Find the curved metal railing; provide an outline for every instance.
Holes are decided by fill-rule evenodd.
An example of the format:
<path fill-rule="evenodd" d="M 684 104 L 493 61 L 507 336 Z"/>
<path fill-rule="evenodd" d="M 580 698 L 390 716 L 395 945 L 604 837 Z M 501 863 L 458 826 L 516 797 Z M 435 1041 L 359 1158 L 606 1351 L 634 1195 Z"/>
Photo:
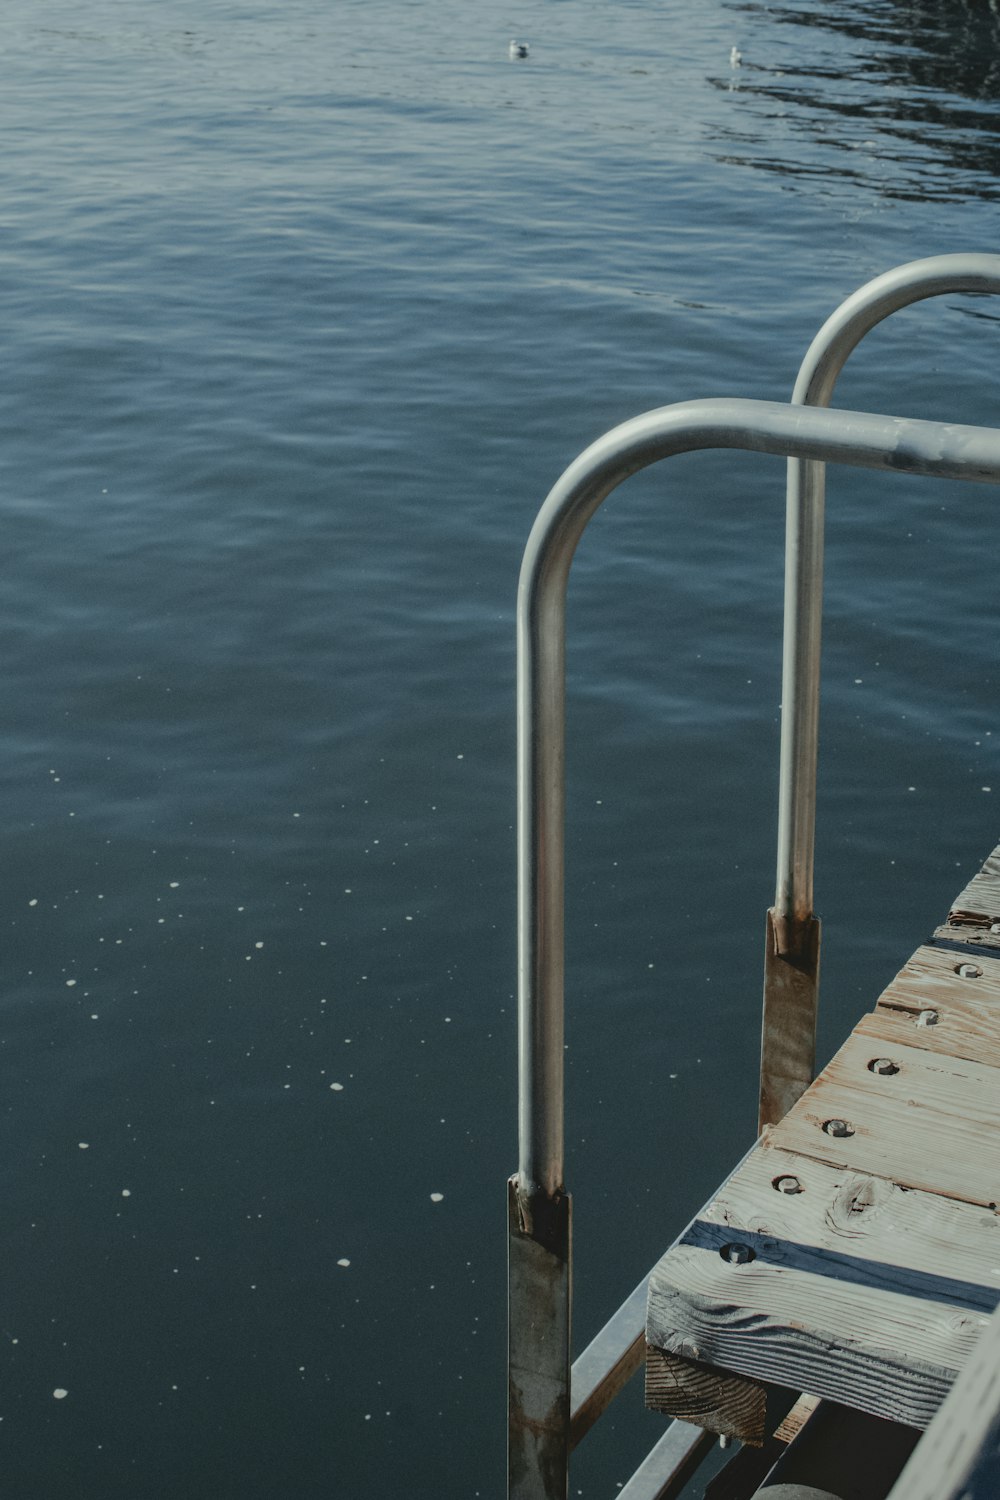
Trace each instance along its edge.
<path fill-rule="evenodd" d="M 814 1073 L 820 937 L 820 924 L 813 911 L 816 788 L 819 710 L 825 480 L 825 463 L 793 456 L 788 462 L 781 743 L 776 888 L 767 924 L 761 1060 L 760 1127 L 778 1121 L 807 1087 Z M 961 253 L 916 260 L 873 279 L 841 304 L 816 335 L 802 362 L 792 395 L 793 404 L 829 406 L 838 377 L 851 353 L 870 330 L 902 307 L 946 293 L 1000 293 L 1000 255 Z"/>

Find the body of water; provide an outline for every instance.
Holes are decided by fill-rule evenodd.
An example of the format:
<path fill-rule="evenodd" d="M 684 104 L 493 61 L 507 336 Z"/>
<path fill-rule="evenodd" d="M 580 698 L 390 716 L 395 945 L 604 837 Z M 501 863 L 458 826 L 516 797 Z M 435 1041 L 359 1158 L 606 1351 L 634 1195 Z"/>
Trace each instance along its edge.
<path fill-rule="evenodd" d="M 1000 22 L 992 4 L 516 0 L 500 10 L 445 0 L 10 1 L 2 17 L 0 585 L 3 1275 L 0 1279 L 0 1476 L 8 1500 L 500 1499 L 505 1461 L 505 1179 L 515 1164 L 513 605 L 521 549 L 547 488 L 581 448 L 616 421 L 672 400 L 719 394 L 786 399 L 811 335 L 842 297 L 885 268 L 929 253 L 995 249 L 1000 218 Z M 773 893 L 784 477 L 780 461 L 729 454 L 679 458 L 625 486 L 592 524 L 574 566 L 570 614 L 568 1180 L 577 1200 L 577 1330 L 589 1338 L 753 1136 L 763 917 Z M 825 921 L 823 1051 L 834 1047 L 996 842 L 996 649 L 990 552 L 996 489 L 831 474 L 817 901 Z M 949 296 L 899 314 L 867 339 L 837 388 L 844 407 L 995 423 L 998 302 Z M 609 1495 L 659 1429 L 638 1393 L 579 1452 L 572 1494 Z M 529 42 L 528 59 L 508 61 L 510 36 Z"/>

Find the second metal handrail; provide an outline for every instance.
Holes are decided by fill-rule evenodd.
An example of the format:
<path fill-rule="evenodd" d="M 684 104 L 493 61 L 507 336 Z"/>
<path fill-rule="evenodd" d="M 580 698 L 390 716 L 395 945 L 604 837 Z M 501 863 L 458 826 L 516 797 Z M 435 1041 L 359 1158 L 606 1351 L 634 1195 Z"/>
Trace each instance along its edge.
<path fill-rule="evenodd" d="M 825 463 L 793 456 L 788 461 L 782 702 L 776 896 L 767 921 L 761 1060 L 759 1128 L 781 1119 L 812 1080 L 814 1071 L 821 926 L 813 911 L 816 788 L 819 711 L 825 484 Z M 801 365 L 792 396 L 793 404 L 829 407 L 838 376 L 852 352 L 871 329 L 901 308 L 945 293 L 1000 293 L 1000 255 L 961 253 L 921 259 L 896 268 L 867 283 L 839 306 L 816 335 Z"/>

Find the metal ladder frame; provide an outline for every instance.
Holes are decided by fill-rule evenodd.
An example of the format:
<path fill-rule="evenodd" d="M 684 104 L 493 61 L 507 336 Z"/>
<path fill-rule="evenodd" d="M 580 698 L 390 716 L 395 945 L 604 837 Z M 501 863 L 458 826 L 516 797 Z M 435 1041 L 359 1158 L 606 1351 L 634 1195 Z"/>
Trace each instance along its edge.
<path fill-rule="evenodd" d="M 780 454 L 789 459 L 784 682 L 778 872 L 775 905 L 768 914 L 761 1086 L 762 1119 L 779 1118 L 812 1079 L 820 931 L 812 903 L 824 478 L 827 461 L 910 474 L 992 482 L 1000 481 L 1000 431 L 825 409 L 845 359 L 867 331 L 900 306 L 948 291 L 1000 292 L 1000 257 L 996 256 L 943 256 L 901 267 L 862 288 L 825 323 L 805 358 L 790 405 L 737 399 L 688 402 L 652 411 L 617 427 L 593 444 L 566 470 L 545 501 L 526 544 L 518 597 L 518 689 L 519 1164 L 508 1186 L 509 1308 L 508 1375 L 509 1395 L 508 1500 L 566 1500 L 570 1452 L 642 1362 L 645 1278 L 570 1369 L 571 1203 L 563 1183 L 563 945 L 565 700 L 565 602 L 571 559 L 584 529 L 604 499 L 629 475 L 679 452 L 721 447 Z M 675 1493 L 714 1441 L 700 1429 L 675 1421 L 619 1495 L 625 1500 L 657 1500 Z"/>

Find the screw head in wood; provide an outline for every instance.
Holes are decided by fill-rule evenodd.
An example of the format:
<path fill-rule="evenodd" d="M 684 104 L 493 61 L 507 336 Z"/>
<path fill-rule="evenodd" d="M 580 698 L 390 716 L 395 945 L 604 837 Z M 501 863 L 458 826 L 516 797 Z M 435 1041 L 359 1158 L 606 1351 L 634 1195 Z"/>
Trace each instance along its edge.
<path fill-rule="evenodd" d="M 721 1247 L 720 1255 L 728 1264 L 746 1264 L 755 1259 L 755 1253 L 752 1248 L 744 1244 L 736 1243 L 731 1243 Z"/>
<path fill-rule="evenodd" d="M 1000 934 L 1000 922 L 994 922 L 990 924 L 989 931 L 994 934 Z"/>
<path fill-rule="evenodd" d="M 787 1195 L 792 1195 L 800 1193 L 803 1191 L 802 1185 L 799 1179 L 793 1175 L 784 1175 L 774 1179 L 772 1185 L 777 1191 Z"/>
<path fill-rule="evenodd" d="M 882 1076 L 891 1076 L 896 1074 L 900 1071 L 898 1065 L 889 1058 L 875 1058 L 870 1061 L 868 1065 L 869 1071 Z"/>
<path fill-rule="evenodd" d="M 931 1008 L 918 1013 L 915 1024 L 919 1027 L 925 1027 L 938 1025 L 939 1020 L 939 1013 Z"/>
<path fill-rule="evenodd" d="M 824 1122 L 822 1128 L 824 1132 L 831 1136 L 840 1138 L 853 1136 L 855 1132 L 854 1127 L 848 1122 L 842 1119 L 831 1119 Z"/>
<path fill-rule="evenodd" d="M 968 979 L 982 977 L 983 970 L 973 963 L 962 963 L 956 967 L 955 972 L 961 977 Z"/>

